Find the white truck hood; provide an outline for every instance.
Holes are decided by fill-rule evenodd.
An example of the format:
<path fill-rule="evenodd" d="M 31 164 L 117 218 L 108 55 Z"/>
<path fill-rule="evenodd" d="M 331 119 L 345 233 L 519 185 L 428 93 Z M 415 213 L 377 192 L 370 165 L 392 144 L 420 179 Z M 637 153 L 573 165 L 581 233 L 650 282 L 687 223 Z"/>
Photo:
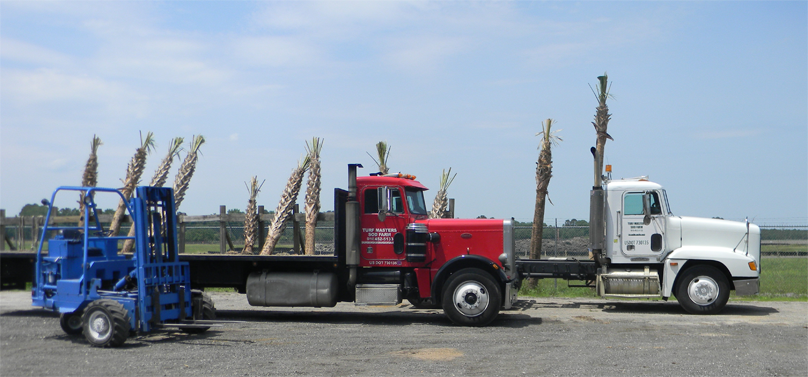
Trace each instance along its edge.
<path fill-rule="evenodd" d="M 711 219 L 691 217 L 678 217 L 681 228 L 681 247 L 711 247 L 726 248 L 753 258 L 759 265 L 760 259 L 760 230 L 757 225 L 740 222 L 717 219 Z"/>

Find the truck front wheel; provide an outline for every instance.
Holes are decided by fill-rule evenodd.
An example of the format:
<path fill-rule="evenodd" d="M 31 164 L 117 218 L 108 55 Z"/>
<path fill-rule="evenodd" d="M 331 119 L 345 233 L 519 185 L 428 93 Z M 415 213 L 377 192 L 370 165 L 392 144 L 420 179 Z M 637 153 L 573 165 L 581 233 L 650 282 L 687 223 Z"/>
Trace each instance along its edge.
<path fill-rule="evenodd" d="M 447 280 L 443 290 L 442 299 L 442 308 L 452 322 L 460 325 L 471 326 L 483 326 L 489 324 L 498 315 L 501 305 L 501 295 L 498 284 L 492 279 L 491 275 L 482 270 L 474 268 L 466 268 L 455 273 Z"/>
<path fill-rule="evenodd" d="M 699 265 L 686 270 L 680 279 L 677 287 L 675 296 L 682 307 L 688 312 L 692 314 L 715 314 L 721 311 L 728 301 L 730 288 L 729 283 L 725 275 L 720 271 L 714 267 L 705 265 Z"/>

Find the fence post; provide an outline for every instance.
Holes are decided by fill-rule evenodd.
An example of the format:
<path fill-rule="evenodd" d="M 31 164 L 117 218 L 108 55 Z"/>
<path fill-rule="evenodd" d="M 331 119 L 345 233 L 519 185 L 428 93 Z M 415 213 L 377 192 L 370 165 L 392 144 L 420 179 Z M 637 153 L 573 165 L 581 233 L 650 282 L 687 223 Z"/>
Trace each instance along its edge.
<path fill-rule="evenodd" d="M 32 216 L 32 251 L 36 251 L 39 239 L 38 235 L 39 229 L 39 222 L 37 216 Z"/>
<path fill-rule="evenodd" d="M 295 254 L 300 254 L 300 243 L 299 239 L 300 235 L 299 224 L 297 220 L 296 215 L 299 210 L 299 204 L 295 204 L 292 217 L 293 231 L 293 249 Z"/>
<path fill-rule="evenodd" d="M 555 218 L 555 242 L 554 253 L 554 257 L 557 257 L 558 251 L 558 241 L 560 236 L 560 232 L 558 228 L 558 220 L 559 219 Z M 556 292 L 558 288 L 557 284 L 558 280 L 559 279 L 555 278 L 554 281 L 554 288 Z"/>
<path fill-rule="evenodd" d="M 178 250 L 180 254 L 185 254 L 185 239 L 186 225 L 184 215 L 177 215 L 179 228 L 178 231 Z"/>
<path fill-rule="evenodd" d="M 261 218 L 264 211 L 264 206 L 259 204 L 258 209 L 258 245 L 257 247 L 259 251 L 263 250 L 263 246 L 265 242 L 265 221 Z"/>
<path fill-rule="evenodd" d="M 18 242 L 17 249 L 20 250 L 24 250 L 25 248 L 25 240 L 24 236 L 25 220 L 24 216 L 19 216 L 19 223 L 20 225 L 18 229 Z"/>
<path fill-rule="evenodd" d="M 6 218 L 5 213 L 5 209 L 0 209 L 0 237 L 2 237 L 2 239 L 0 239 L 0 251 L 4 251 L 5 249 L 6 237 L 6 227 L 5 222 Z"/>
<path fill-rule="evenodd" d="M 560 237 L 560 231 L 558 227 L 558 220 L 559 219 L 555 218 L 555 240 L 554 257 L 557 257 L 558 255 L 558 241 Z"/>
<path fill-rule="evenodd" d="M 225 220 L 226 214 L 226 205 L 220 205 L 220 217 L 219 215 L 220 223 L 220 253 L 223 254 L 227 251 L 226 249 L 227 245 L 226 240 L 227 235 L 226 232 L 226 224 Z"/>

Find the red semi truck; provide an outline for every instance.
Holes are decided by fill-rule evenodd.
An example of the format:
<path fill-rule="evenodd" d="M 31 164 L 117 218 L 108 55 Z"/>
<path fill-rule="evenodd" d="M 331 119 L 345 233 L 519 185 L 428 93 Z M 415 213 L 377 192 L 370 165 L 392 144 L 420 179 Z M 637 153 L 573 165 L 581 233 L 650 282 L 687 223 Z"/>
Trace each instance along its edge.
<path fill-rule="evenodd" d="M 519 282 L 514 257 L 513 224 L 507 220 L 428 219 L 424 196 L 425 187 L 410 176 L 398 174 L 357 177 L 358 163 L 349 166 L 349 190 L 335 189 L 335 252 L 333 256 L 251 256 L 229 255 L 185 255 L 182 259 L 191 263 L 192 287 L 234 287 L 246 295 L 249 303 L 254 306 L 287 306 L 334 307 L 340 300 L 360 304 L 398 304 L 405 298 L 418 307 L 442 307 L 450 319 L 457 324 L 478 326 L 490 323 L 502 308 L 508 309 L 516 302 Z"/>

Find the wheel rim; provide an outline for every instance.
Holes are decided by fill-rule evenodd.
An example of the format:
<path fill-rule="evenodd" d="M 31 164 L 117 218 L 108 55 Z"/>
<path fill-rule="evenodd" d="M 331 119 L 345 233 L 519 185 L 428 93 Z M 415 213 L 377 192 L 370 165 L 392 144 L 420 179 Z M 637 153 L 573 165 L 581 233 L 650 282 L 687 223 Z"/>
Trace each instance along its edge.
<path fill-rule="evenodd" d="M 95 312 L 90 315 L 88 322 L 88 330 L 91 336 L 95 339 L 99 341 L 103 341 L 110 337 L 112 329 L 109 317 L 102 312 Z"/>
<path fill-rule="evenodd" d="M 690 281 L 688 288 L 688 295 L 691 301 L 699 305 L 704 306 L 710 305 L 718 299 L 719 293 L 719 285 L 714 279 L 708 276 L 699 276 Z"/>
<path fill-rule="evenodd" d="M 489 293 L 485 286 L 478 282 L 474 281 L 468 281 L 458 286 L 455 290 L 453 296 L 454 305 L 460 313 L 467 317 L 475 317 L 481 315 L 488 308 L 489 302 Z"/>

